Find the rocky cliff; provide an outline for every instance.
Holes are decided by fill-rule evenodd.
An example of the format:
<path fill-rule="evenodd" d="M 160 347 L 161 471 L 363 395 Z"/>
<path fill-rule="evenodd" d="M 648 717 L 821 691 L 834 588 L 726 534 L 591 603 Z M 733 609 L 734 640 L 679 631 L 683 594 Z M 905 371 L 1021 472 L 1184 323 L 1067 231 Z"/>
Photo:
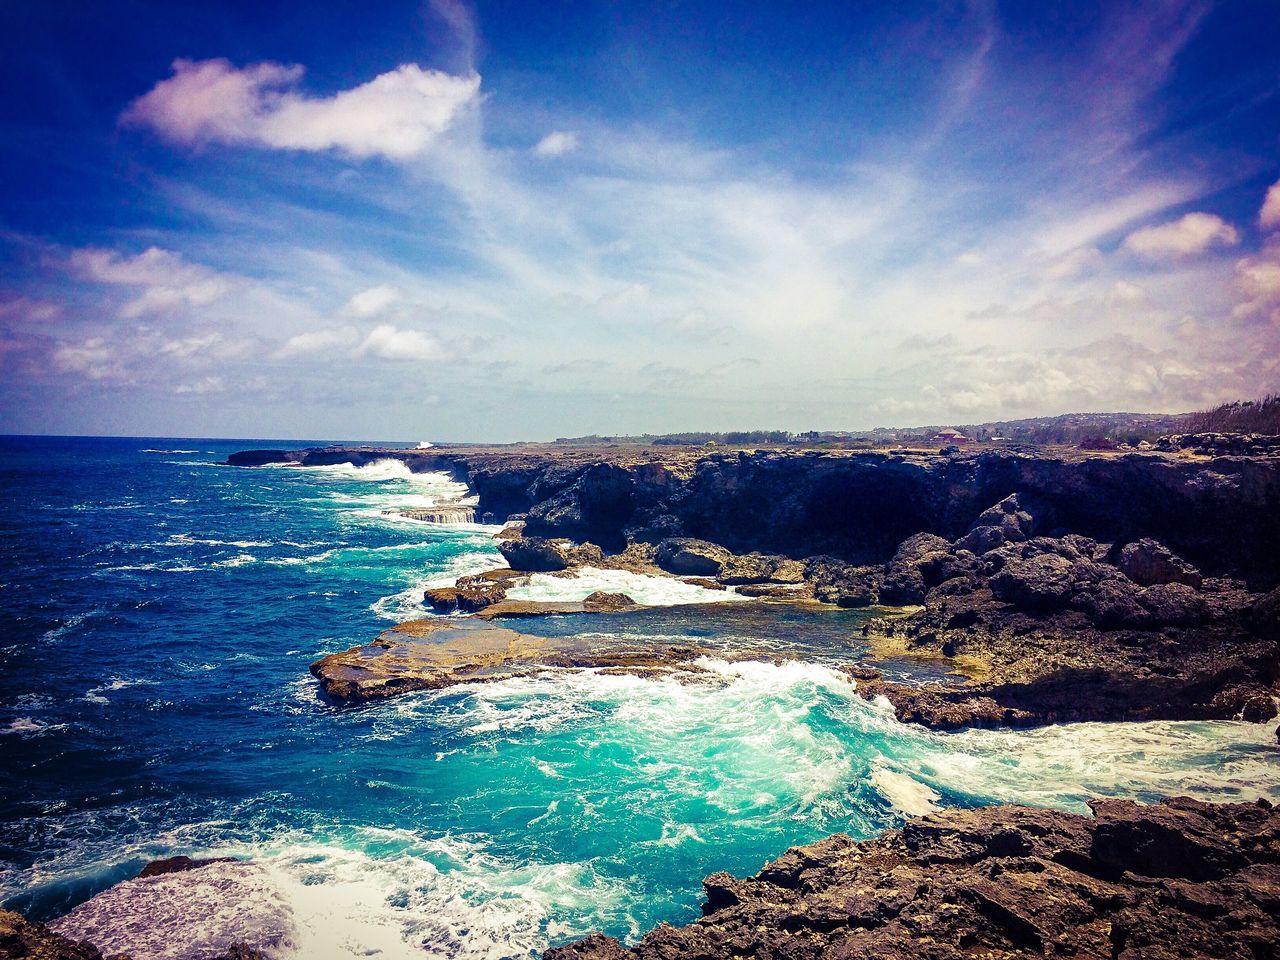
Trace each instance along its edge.
<path fill-rule="evenodd" d="M 303 451 L 244 451 L 228 459 L 239 466 L 292 461 L 310 465 L 350 462 L 358 465 L 389 457 L 402 459 L 414 470 L 442 470 L 467 483 L 479 495 L 479 514 L 497 522 L 513 514 L 527 514 L 527 534 L 592 542 L 608 550 L 680 536 L 711 540 L 737 553 L 756 551 L 799 558 L 825 554 L 858 564 L 887 562 L 904 539 L 922 531 L 953 539 L 963 534 L 983 511 L 1014 492 L 1034 496 L 1043 504 L 1054 526 L 1109 543 L 1154 537 L 1208 572 L 1245 577 L 1256 590 L 1276 586 L 1280 576 L 1280 458 L 1240 456 L 1200 457 L 1157 454 L 1101 455 L 1022 453 L 997 450 L 943 454 L 745 451 L 730 453 L 642 448 L 632 450 L 527 448 L 455 448 L 435 451 L 322 448 Z"/>

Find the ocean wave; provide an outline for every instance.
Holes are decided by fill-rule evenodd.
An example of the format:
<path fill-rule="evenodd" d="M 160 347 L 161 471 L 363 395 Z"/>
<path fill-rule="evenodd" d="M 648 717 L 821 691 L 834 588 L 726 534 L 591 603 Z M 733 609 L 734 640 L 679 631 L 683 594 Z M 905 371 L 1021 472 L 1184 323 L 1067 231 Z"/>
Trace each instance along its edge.
<path fill-rule="evenodd" d="M 411 585 L 400 591 L 380 598 L 370 605 L 369 609 L 380 618 L 398 622 L 430 616 L 432 612 L 425 604 L 423 597 L 425 589 L 436 586 L 450 586 L 460 577 L 503 567 L 506 562 L 492 546 L 455 555 L 446 560 L 443 567 L 415 578 Z"/>
<path fill-rule="evenodd" d="M 212 453 L 212 451 L 199 450 L 193 449 L 167 449 L 145 448 L 138 451 L 143 453 L 164 454 L 178 455 L 187 454 Z"/>
<path fill-rule="evenodd" d="M 668 606 L 701 603 L 744 601 L 749 599 L 732 590 L 716 590 L 688 583 L 672 577 L 653 576 L 620 570 L 600 569 L 588 566 L 580 568 L 571 576 L 555 576 L 547 574 L 534 574 L 529 583 L 509 590 L 507 596 L 512 599 L 539 601 L 580 601 L 595 592 L 625 593 L 638 603 L 654 606 Z"/>

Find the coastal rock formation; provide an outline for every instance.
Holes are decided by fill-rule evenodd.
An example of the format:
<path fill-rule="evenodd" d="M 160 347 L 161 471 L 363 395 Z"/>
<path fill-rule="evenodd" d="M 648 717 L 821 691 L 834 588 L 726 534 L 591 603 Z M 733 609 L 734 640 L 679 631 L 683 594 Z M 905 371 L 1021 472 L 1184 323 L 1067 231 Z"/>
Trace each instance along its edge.
<path fill-rule="evenodd" d="M 363 703 L 420 690 L 438 689 L 462 683 L 500 679 L 552 668 L 598 668 L 644 673 L 674 668 L 691 669 L 691 662 L 706 653 L 701 648 L 685 645 L 603 643 L 576 637 L 536 637 L 497 627 L 479 618 L 457 621 L 421 620 L 400 624 L 382 633 L 373 643 L 326 656 L 310 666 L 327 696 L 346 703 Z M 594 594 L 592 603 L 595 610 L 625 609 L 625 595 Z M 483 614 L 496 614 L 502 606 L 512 605 L 516 608 L 502 615 L 519 616 L 521 601 L 506 601 L 488 608 Z M 530 603 L 529 615 L 544 613 L 557 605 Z M 583 612 L 586 603 L 567 605 L 563 612 Z"/>
<path fill-rule="evenodd" d="M 1091 960 L 1180 960 L 1187 957 L 1274 958 L 1280 953 L 1280 817 L 1268 804 L 1209 804 L 1181 797 L 1146 807 L 1124 800 L 1094 800 L 1092 818 L 1044 809 L 1013 806 L 949 811 L 915 820 L 874 840 L 856 842 L 841 834 L 791 850 L 749 879 L 719 873 L 705 879 L 704 918 L 682 928 L 661 925 L 630 948 L 599 934 L 546 953 L 547 960 L 713 960 L 748 957 L 784 960 L 956 960 L 979 957 L 994 960 L 1071 956 Z"/>
<path fill-rule="evenodd" d="M 436 613 L 477 612 L 503 600 L 510 588 L 528 581 L 528 575 L 519 571 L 508 569 L 497 569 L 458 578 L 453 587 L 436 587 L 425 589 L 424 600 Z"/>
<path fill-rule="evenodd" d="M 661 569 L 676 575 L 718 577 L 724 564 L 732 558 L 731 552 L 718 544 L 693 538 L 667 538 L 658 545 L 655 561 Z"/>
<path fill-rule="evenodd" d="M 19 914 L 8 911 L 0 910 L 0 960 L 103 960 L 103 953 L 90 942 L 78 942 L 62 936 L 49 929 L 43 924 L 29 922 Z"/>
<path fill-rule="evenodd" d="M 1036 505 L 1041 531 L 1063 528 L 1102 542 L 1126 544 L 1151 536 L 1201 570 L 1246 579 L 1255 590 L 1280 585 L 1275 546 L 1280 540 L 1280 457 L 1237 455 L 1191 458 L 1151 452 L 1119 455 L 999 450 L 939 454 L 838 451 L 748 451 L 708 454 L 704 451 L 551 447 L 473 448 L 422 451 L 364 448 L 319 448 L 302 451 L 245 451 L 228 457 L 230 463 L 366 464 L 394 456 L 416 471 L 441 470 L 468 484 L 479 498 L 478 514 L 495 520 L 525 513 L 528 536 L 589 542 L 615 553 L 633 543 L 692 537 L 714 542 L 739 555 L 755 551 L 799 559 L 827 554 L 853 566 L 886 564 L 906 538 L 924 531 L 952 541 L 967 533 L 984 512 L 1013 493 Z M 982 536 L 1030 536 L 1017 510 L 1000 528 L 984 522 Z"/>
<path fill-rule="evenodd" d="M 603 561 L 603 551 L 596 545 L 589 543 L 579 544 L 565 538 L 551 539 L 533 536 L 507 537 L 497 542 L 498 549 L 513 570 L 528 572 L 554 572 Z"/>
<path fill-rule="evenodd" d="M 971 678 L 916 687 L 887 682 L 863 668 L 854 675 L 864 696 L 889 698 L 901 720 L 947 729 L 968 725 L 1027 724 L 1096 719 L 1191 719 L 1270 718 L 1280 676 L 1280 649 L 1269 631 L 1276 612 L 1237 580 L 1208 578 L 1161 543 L 1148 538 L 1117 548 L 1076 534 L 1010 539 L 977 533 L 1003 522 L 991 517 L 952 544 L 930 543 L 931 551 L 921 556 L 918 541 L 913 547 L 924 609 L 905 619 L 869 622 L 864 628 L 874 644 L 910 654 L 950 657 L 966 662 Z"/>

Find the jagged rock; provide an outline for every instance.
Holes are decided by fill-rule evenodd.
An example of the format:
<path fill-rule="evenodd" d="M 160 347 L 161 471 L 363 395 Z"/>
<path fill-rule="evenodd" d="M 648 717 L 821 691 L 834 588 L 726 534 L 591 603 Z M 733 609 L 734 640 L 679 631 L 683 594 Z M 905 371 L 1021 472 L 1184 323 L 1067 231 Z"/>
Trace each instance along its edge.
<path fill-rule="evenodd" d="M 925 578 L 950 551 L 952 545 L 942 538 L 929 533 L 918 533 L 904 540 L 892 558 L 879 589 L 880 602 L 891 605 L 908 605 L 922 603 L 929 587 L 935 585 Z"/>
<path fill-rule="evenodd" d="M 505 601 L 488 608 L 476 617 L 459 620 L 427 619 L 403 623 L 385 631 L 372 643 L 327 656 L 311 664 L 311 671 L 328 697 L 356 705 L 416 691 L 439 689 L 470 682 L 484 682 L 539 672 L 549 667 L 576 668 L 606 668 L 641 672 L 674 668 L 694 670 L 690 663 L 708 651 L 689 645 L 639 644 L 627 641 L 602 642 L 597 638 L 532 636 L 490 624 L 485 618 L 511 606 L 510 615 L 535 615 L 551 612 L 583 612 L 584 604 L 549 604 L 530 601 Z"/>
<path fill-rule="evenodd" d="M 815 597 L 820 601 L 853 608 L 871 606 L 879 603 L 879 590 L 884 578 L 883 568 L 870 566 L 854 566 L 830 557 L 821 556 L 808 558 L 805 562 L 805 576 L 814 586 Z"/>
<path fill-rule="evenodd" d="M 1093 800 L 1094 817 L 1018 806 L 950 810 L 910 822 L 873 840 L 857 842 L 841 834 L 789 851 L 750 878 L 738 879 L 722 872 L 707 878 L 703 918 L 682 928 L 659 926 L 629 949 L 599 934 L 546 953 L 547 960 L 727 960 L 750 956 L 759 960 L 960 960 L 965 957 L 1004 960 L 1070 956 L 1100 960 L 1181 960 L 1188 957 L 1273 958 L 1280 935 L 1280 816 L 1266 804 L 1207 804 L 1179 797 L 1149 807 L 1122 800 Z"/>
<path fill-rule="evenodd" d="M 1203 578 L 1199 570 L 1176 555 L 1161 543 L 1149 538 L 1143 539 L 1127 544 L 1121 549 L 1117 564 L 1118 568 L 1133 581 L 1145 587 L 1175 583 L 1183 584 L 1197 589 L 1201 586 Z"/>
<path fill-rule="evenodd" d="M 1265 595 L 1253 605 L 1250 615 L 1250 619 L 1258 633 L 1265 638 L 1280 643 L 1280 586 Z"/>
<path fill-rule="evenodd" d="M 584 610 L 588 612 L 601 612 L 631 609 L 639 606 L 631 597 L 624 593 L 610 593 L 602 591 L 596 591 L 588 596 L 582 601 Z"/>
<path fill-rule="evenodd" d="M 805 568 L 802 562 L 782 557 L 753 553 L 739 556 L 731 556 L 723 562 L 717 579 L 722 583 L 728 585 L 759 584 L 772 582 L 798 584 L 804 580 Z"/>
<path fill-rule="evenodd" d="M 425 589 L 424 600 L 436 613 L 477 612 L 503 600 L 509 588 L 528 581 L 528 573 L 509 569 L 498 569 L 458 578 L 453 587 L 436 587 Z"/>
<path fill-rule="evenodd" d="M 549 539 L 538 537 L 523 537 L 499 542 L 497 547 L 513 570 L 525 572 L 554 572 L 579 566 L 595 564 L 604 560 L 604 554 L 600 547 L 590 543 L 579 544 L 567 539 Z"/>
<path fill-rule="evenodd" d="M 718 576 L 724 563 L 732 558 L 732 554 L 725 548 L 708 541 L 691 538 L 671 538 L 661 542 L 658 547 L 655 559 L 658 566 L 667 571 L 679 575 L 702 576 Z"/>
<path fill-rule="evenodd" d="M 1208 608 L 1200 593 L 1192 587 L 1182 583 L 1171 582 L 1152 585 L 1141 591 L 1140 602 L 1151 614 L 1154 622 L 1164 625 L 1182 625 L 1198 623 L 1205 619 Z"/>
<path fill-rule="evenodd" d="M 1041 554 L 1025 559 L 1010 561 L 991 579 L 991 589 L 996 597 L 1022 609 L 1033 610 L 1052 609 L 1064 605 L 1073 592 L 1072 561 L 1054 554 Z"/>
<path fill-rule="evenodd" d="M 102 960 L 103 954 L 90 942 L 77 942 L 57 934 L 42 924 L 29 922 L 19 914 L 8 911 L 0 910 L 0 960 Z"/>
<path fill-rule="evenodd" d="M 1084 612 L 1095 626 L 1106 629 L 1124 627 L 1140 627 L 1150 623 L 1152 616 L 1139 600 L 1139 588 L 1126 578 L 1115 577 L 1101 580 L 1083 589 L 1077 589 L 1071 600 L 1072 607 Z"/>

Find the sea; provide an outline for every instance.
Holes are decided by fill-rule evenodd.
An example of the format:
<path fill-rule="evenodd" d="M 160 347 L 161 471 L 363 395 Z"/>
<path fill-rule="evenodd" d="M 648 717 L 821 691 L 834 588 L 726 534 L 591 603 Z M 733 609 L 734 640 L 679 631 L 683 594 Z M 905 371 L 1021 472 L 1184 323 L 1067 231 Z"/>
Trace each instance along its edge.
<path fill-rule="evenodd" d="M 863 701 L 841 667 L 862 655 L 865 612 L 771 605 L 666 579 L 590 569 L 577 578 L 541 576 L 517 593 L 532 599 L 578 599 L 597 589 L 622 590 L 650 607 L 632 614 L 555 616 L 518 624 L 524 631 L 697 642 L 710 649 L 698 678 L 565 670 L 417 694 L 354 709 L 325 701 L 307 667 L 320 656 L 367 642 L 396 622 L 432 615 L 421 600 L 424 587 L 503 564 L 488 525 L 434 526 L 383 512 L 466 497 L 469 491 L 443 474 L 412 474 L 397 460 L 354 466 L 232 468 L 222 462 L 238 448 L 306 446 L 306 440 L 0 438 L 0 904 L 139 959 L 196 957 L 211 935 L 232 930 L 283 958 L 523 958 L 598 929 L 630 943 L 659 922 L 686 923 L 700 916 L 701 878 L 720 869 L 746 876 L 790 848 L 840 831 L 862 839 L 939 808 L 1014 802 L 1084 812 L 1090 796 L 1280 799 L 1280 756 L 1272 726 L 1227 722 L 1072 724 L 1035 730 L 938 733 L 898 723 L 886 704 Z M 157 880 L 153 897 L 131 879 L 148 860 L 180 854 L 245 860 Z M 939 665 L 901 661 L 889 672 L 924 679 Z"/>

